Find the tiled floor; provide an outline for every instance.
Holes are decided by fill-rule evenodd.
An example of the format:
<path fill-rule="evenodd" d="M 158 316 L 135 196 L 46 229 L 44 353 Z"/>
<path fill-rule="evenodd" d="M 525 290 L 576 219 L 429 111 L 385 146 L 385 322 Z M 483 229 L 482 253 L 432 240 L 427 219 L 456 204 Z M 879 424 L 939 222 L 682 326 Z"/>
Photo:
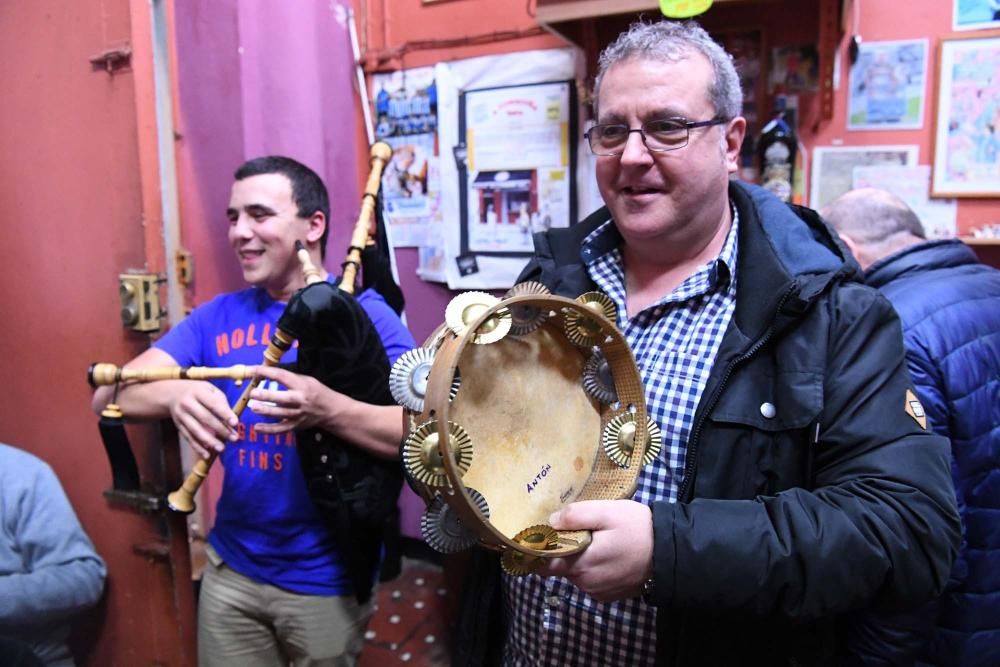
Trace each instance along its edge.
<path fill-rule="evenodd" d="M 380 667 L 386 665 L 406 664 L 422 667 L 444 667 L 450 664 L 448 649 L 448 625 L 450 597 L 441 566 L 423 560 L 404 558 L 402 574 L 394 580 L 380 584 L 376 597 L 376 608 L 369 624 L 358 667 Z"/>

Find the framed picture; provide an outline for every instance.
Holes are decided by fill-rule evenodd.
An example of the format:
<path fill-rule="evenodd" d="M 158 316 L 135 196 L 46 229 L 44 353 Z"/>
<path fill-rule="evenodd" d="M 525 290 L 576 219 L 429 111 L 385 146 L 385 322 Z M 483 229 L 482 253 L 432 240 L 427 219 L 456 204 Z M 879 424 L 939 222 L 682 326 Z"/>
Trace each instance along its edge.
<path fill-rule="evenodd" d="M 903 41 L 865 42 L 860 46 L 859 56 L 849 73 L 848 130 L 889 130 L 920 129 L 923 125 L 925 91 L 928 67 L 928 39 Z"/>
<path fill-rule="evenodd" d="M 853 189 L 855 167 L 868 166 L 916 166 L 918 157 L 918 147 L 914 145 L 874 145 L 868 146 L 834 147 L 817 147 L 813 149 L 811 185 L 810 190 L 810 207 L 817 210 L 828 204 L 841 195 Z"/>
<path fill-rule="evenodd" d="M 970 30 L 1000 28 L 1000 3 L 995 0 L 953 0 L 953 30 Z"/>
<path fill-rule="evenodd" d="M 940 44 L 936 96 L 936 110 L 934 131 L 931 194 L 936 197 L 1000 197 L 1000 31 L 983 34 L 957 36 L 942 39 Z"/>

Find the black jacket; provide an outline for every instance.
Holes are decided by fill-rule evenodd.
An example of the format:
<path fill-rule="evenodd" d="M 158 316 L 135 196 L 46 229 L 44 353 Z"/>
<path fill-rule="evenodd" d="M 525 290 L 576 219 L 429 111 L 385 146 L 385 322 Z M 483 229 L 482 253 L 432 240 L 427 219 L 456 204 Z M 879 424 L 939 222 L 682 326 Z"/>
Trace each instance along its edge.
<path fill-rule="evenodd" d="M 678 503 L 653 502 L 655 599 L 657 607 L 657 663 L 667 665 L 817 665 L 880 660 L 893 647 L 855 638 L 851 612 L 872 604 L 891 609 L 916 605 L 942 591 L 961 536 L 950 475 L 947 441 L 920 427 L 904 410 L 910 382 L 904 360 L 899 321 L 889 303 L 875 291 L 859 284 L 856 263 L 814 211 L 785 205 L 759 188 L 733 183 L 729 193 L 740 214 L 736 307 L 696 412 Z M 484 664 L 498 659 L 503 624 L 496 621 L 502 599 L 494 556 L 476 553 L 462 598 L 467 603 L 457 629 L 454 664 Z M 580 241 L 610 215 L 602 209 L 577 226 L 535 235 L 536 253 L 520 280 L 540 280 L 558 294 L 574 297 L 594 287 L 579 256 Z M 777 414 L 767 419 L 760 410 L 765 401 L 776 406 Z"/>

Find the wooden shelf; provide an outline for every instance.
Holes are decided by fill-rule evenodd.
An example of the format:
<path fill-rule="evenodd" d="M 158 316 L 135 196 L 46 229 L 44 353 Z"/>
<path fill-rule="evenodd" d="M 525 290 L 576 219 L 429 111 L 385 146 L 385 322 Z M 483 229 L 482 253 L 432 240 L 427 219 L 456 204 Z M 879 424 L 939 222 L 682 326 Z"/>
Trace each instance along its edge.
<path fill-rule="evenodd" d="M 962 236 L 958 238 L 964 243 L 971 246 L 1000 246 L 1000 238 L 979 238 L 966 236 Z"/>

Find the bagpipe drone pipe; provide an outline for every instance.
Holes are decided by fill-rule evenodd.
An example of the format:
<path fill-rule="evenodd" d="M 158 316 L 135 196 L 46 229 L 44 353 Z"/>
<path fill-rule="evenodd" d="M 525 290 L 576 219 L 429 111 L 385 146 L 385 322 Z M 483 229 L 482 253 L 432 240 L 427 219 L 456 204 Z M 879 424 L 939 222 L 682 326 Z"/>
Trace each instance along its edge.
<path fill-rule="evenodd" d="M 377 290 L 395 308 L 402 309 L 402 296 L 389 271 L 389 265 L 377 244 L 369 244 L 369 224 L 375 208 L 382 166 L 391 157 L 391 148 L 381 142 L 372 146 L 372 168 L 339 287 L 323 282 L 303 288 L 292 319 L 303 326 L 296 334 L 299 344 L 297 361 L 288 369 L 317 379 L 325 385 L 356 400 L 375 405 L 396 405 L 388 385 L 390 363 L 376 329 L 353 294 L 357 268 L 362 266 L 363 284 Z M 296 431 L 298 451 L 309 493 L 336 538 L 360 603 L 368 599 L 381 559 L 382 547 L 398 538 L 398 498 L 404 477 L 399 461 L 381 459 L 321 429 L 311 428 Z M 398 555 L 388 548 L 381 572 L 383 579 L 396 574 L 399 568 Z"/>

